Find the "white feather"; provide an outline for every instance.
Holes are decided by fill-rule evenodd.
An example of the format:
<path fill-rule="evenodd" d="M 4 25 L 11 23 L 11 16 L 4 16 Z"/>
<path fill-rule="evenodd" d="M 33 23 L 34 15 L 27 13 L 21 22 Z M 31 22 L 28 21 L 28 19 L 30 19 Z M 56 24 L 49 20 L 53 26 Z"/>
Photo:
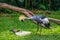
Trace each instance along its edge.
<path fill-rule="evenodd" d="M 45 18 L 43 19 L 42 20 L 44 24 L 46 23 L 49 23 L 49 20 L 47 18 Z"/>

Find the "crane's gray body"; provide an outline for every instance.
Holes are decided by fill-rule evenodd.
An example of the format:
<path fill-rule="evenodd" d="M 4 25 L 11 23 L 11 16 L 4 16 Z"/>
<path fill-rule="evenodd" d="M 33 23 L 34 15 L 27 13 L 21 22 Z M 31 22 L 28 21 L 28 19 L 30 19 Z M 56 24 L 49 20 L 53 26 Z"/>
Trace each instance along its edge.
<path fill-rule="evenodd" d="M 40 24 L 44 24 L 46 26 L 44 27 L 50 28 L 50 24 L 48 18 L 44 17 L 46 16 L 38 15 L 34 15 L 36 16 L 33 16 L 27 19 L 35 20 L 35 21 Z"/>
<path fill-rule="evenodd" d="M 45 16 L 39 15 L 37 15 L 35 16 L 30 17 L 30 19 L 34 20 L 40 23 L 45 23 L 43 24 L 48 23 L 49 23 L 48 17 L 47 19 Z"/>

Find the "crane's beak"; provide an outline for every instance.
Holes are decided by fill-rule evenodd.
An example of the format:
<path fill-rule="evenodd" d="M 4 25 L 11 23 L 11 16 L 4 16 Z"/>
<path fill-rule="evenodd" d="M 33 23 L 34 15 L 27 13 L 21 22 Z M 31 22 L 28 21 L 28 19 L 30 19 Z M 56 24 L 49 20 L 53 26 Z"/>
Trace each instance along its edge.
<path fill-rule="evenodd" d="M 45 24 L 41 24 L 42 27 L 50 29 L 50 27 L 46 27 L 46 25 Z"/>
<path fill-rule="evenodd" d="M 45 25 L 43 24 L 40 25 L 45 28 Z"/>

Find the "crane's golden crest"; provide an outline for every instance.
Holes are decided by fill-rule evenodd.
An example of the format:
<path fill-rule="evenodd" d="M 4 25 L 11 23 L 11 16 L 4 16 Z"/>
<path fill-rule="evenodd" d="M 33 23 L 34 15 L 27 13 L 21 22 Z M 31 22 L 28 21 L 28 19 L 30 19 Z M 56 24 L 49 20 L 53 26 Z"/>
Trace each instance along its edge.
<path fill-rule="evenodd" d="M 19 18 L 19 20 L 24 20 L 26 17 L 23 15 L 22 14 Z"/>

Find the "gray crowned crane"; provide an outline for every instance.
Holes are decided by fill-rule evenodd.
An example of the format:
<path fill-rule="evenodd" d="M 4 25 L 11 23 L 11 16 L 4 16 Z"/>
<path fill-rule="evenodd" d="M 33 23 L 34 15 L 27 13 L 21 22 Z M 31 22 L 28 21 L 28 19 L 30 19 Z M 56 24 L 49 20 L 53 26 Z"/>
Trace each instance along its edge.
<path fill-rule="evenodd" d="M 33 20 L 37 22 L 37 26 L 39 23 L 40 27 L 40 32 L 42 29 L 42 27 L 49 29 L 50 29 L 50 23 L 48 19 L 49 18 L 44 17 L 46 16 L 38 15 L 33 16 L 28 18 L 29 17 L 20 17 L 18 18 L 22 21 L 29 20 Z M 39 30 L 38 26 L 37 28 L 37 32 Z"/>

